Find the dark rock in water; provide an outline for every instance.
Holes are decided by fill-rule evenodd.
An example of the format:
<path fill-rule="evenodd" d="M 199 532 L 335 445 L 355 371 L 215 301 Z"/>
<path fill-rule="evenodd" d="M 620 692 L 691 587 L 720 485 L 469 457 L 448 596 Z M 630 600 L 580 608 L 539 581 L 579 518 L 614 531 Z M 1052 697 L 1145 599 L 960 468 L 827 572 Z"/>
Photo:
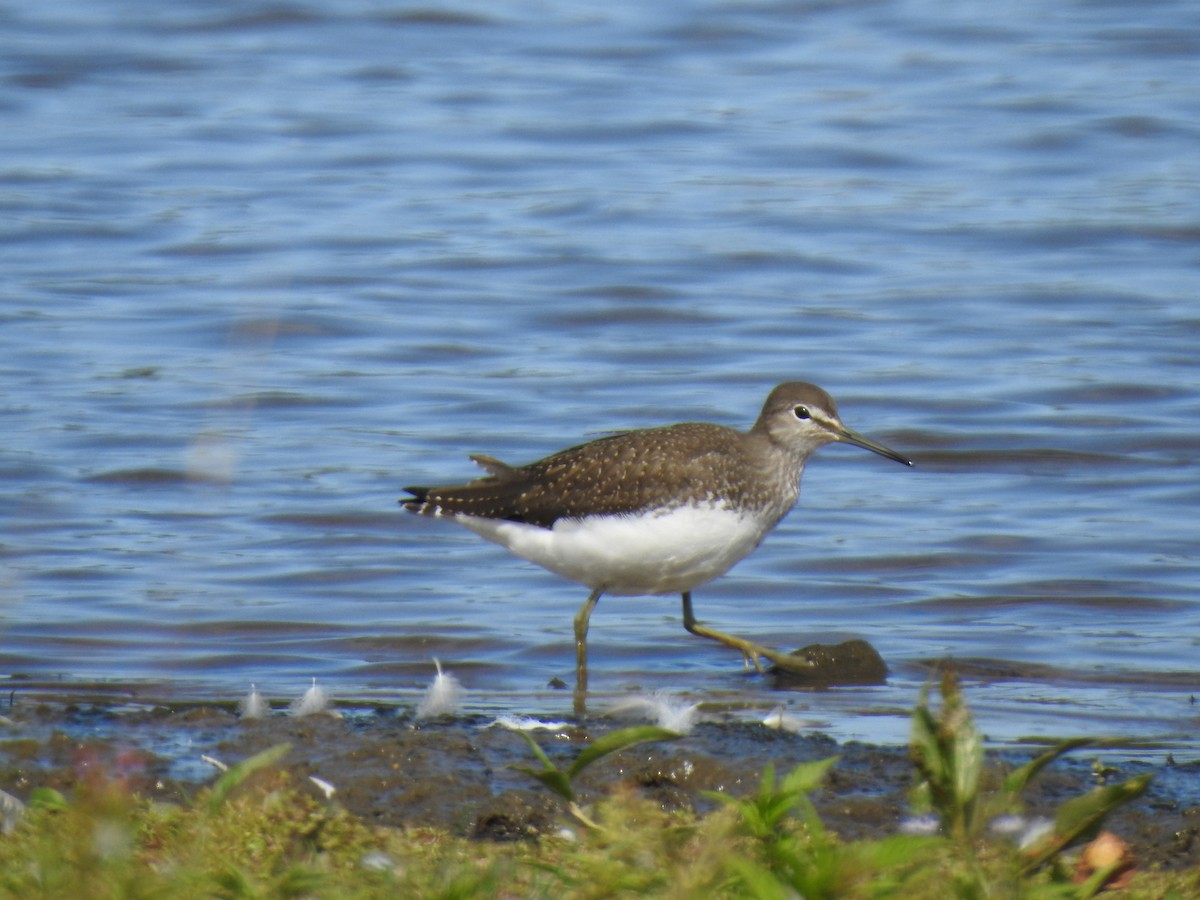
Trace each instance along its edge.
<path fill-rule="evenodd" d="M 771 657 L 774 664 L 771 673 L 779 687 L 800 686 L 873 685 L 886 683 L 888 669 L 878 651 L 864 640 L 854 639 L 834 645 L 811 644 L 787 654 L 778 654 Z"/>

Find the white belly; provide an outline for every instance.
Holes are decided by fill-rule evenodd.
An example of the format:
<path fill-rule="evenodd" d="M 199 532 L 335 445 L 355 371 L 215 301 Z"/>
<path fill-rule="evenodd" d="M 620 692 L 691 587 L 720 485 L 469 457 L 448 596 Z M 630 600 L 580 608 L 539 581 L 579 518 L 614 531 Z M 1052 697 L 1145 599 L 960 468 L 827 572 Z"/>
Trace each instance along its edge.
<path fill-rule="evenodd" d="M 774 522 L 763 522 L 714 503 L 638 515 L 560 520 L 550 529 L 522 523 L 468 516 L 454 516 L 455 520 L 481 536 L 504 546 L 516 555 L 574 581 L 608 594 L 627 595 L 682 593 L 722 575 L 755 548 Z"/>

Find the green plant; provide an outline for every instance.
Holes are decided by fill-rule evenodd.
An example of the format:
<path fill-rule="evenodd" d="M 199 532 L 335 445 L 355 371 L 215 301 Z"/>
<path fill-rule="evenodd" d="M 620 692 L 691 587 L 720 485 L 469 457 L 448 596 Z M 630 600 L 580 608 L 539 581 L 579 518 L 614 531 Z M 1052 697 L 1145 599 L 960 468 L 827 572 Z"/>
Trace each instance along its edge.
<path fill-rule="evenodd" d="M 1060 742 L 1005 777 L 997 791 L 983 791 L 983 738 L 975 725 L 953 670 L 944 670 L 941 681 L 942 708 L 935 713 L 928 705 L 928 688 L 923 690 L 914 713 L 910 754 L 921 780 L 913 794 L 914 807 L 931 809 L 938 817 L 942 832 L 958 852 L 957 884 L 961 896 L 984 896 L 989 892 L 978 866 L 977 851 L 989 823 L 1000 813 L 1020 808 L 1020 794 L 1051 763 L 1073 750 L 1117 745 L 1112 738 L 1076 738 Z M 1021 854 L 1017 874 L 1026 877 L 1051 862 L 1069 845 L 1095 835 L 1110 812 L 1143 794 L 1153 776 L 1146 774 L 1116 785 L 1103 785 L 1058 807 L 1051 830 Z M 1085 886 L 1069 886 L 1068 897 L 1090 896 L 1106 882 L 1099 872 Z M 1053 896 L 1063 885 L 1044 888 Z"/>
<path fill-rule="evenodd" d="M 834 757 L 799 765 L 779 781 L 771 764 L 766 765 L 757 792 L 740 800 L 715 791 L 706 795 L 736 810 L 743 832 L 751 839 L 758 853 L 750 856 L 734 855 L 729 860 L 739 895 L 771 900 L 799 895 L 809 900 L 847 896 L 855 884 L 878 877 L 880 889 L 897 890 L 918 867 L 923 851 L 937 842 L 925 837 L 897 836 L 880 841 L 846 845 L 828 833 L 808 795 L 818 787 L 838 758 Z"/>
<path fill-rule="evenodd" d="M 1069 845 L 1079 840 L 1093 837 L 1099 832 L 1105 818 L 1115 809 L 1137 798 L 1148 788 L 1152 778 L 1152 774 L 1145 774 L 1116 785 L 1101 786 L 1082 796 L 1067 801 L 1056 811 L 1053 828 L 1049 834 L 1035 844 L 1027 851 L 1023 872 L 1031 872 L 1050 861 Z"/>
<path fill-rule="evenodd" d="M 588 766 L 607 755 L 637 744 L 651 741 L 672 740 L 681 737 L 679 733 L 656 726 L 636 726 L 611 732 L 593 742 L 583 750 L 564 771 L 556 767 L 532 737 L 525 732 L 521 733 L 542 765 L 541 769 L 519 765 L 513 767 L 530 775 L 567 802 L 569 810 L 581 822 L 592 829 L 598 827 L 577 804 L 573 781 Z"/>
<path fill-rule="evenodd" d="M 922 691 L 913 715 L 910 756 L 921 779 L 915 798 L 917 807 L 930 807 L 938 816 L 942 832 L 958 842 L 974 837 L 978 830 L 977 805 L 983 759 L 982 736 L 975 725 L 953 672 L 948 670 L 943 673 L 941 686 L 942 706 L 938 715 L 928 705 L 928 684 Z"/>
<path fill-rule="evenodd" d="M 829 770 L 837 761 L 838 756 L 799 765 L 780 781 L 776 779 L 774 765 L 768 764 L 764 769 L 757 792 L 749 797 L 738 799 L 719 792 L 706 792 L 706 796 L 736 808 L 747 831 L 756 839 L 769 842 L 779 834 L 782 823 L 798 811 L 801 823 L 815 838 L 824 839 L 825 829 L 808 796 L 824 779 Z"/>
<path fill-rule="evenodd" d="M 1113 743 L 1105 739 L 1077 739 L 1063 742 L 1047 750 L 991 787 L 984 766 L 983 740 L 952 671 L 942 675 L 940 708 L 932 709 L 924 690 L 914 711 L 910 753 L 920 781 L 914 793 L 914 806 L 934 811 L 940 823 L 939 836 L 898 836 L 846 845 L 828 834 L 809 798 L 835 763 L 836 758 L 802 764 L 780 780 L 768 764 L 756 792 L 740 800 L 716 793 L 709 795 L 735 810 L 753 852 L 731 856 L 727 866 L 739 895 L 773 900 L 799 895 L 809 899 L 851 896 L 889 896 L 982 898 L 1015 895 L 1042 898 L 1087 898 L 1102 889 L 1120 866 L 1116 862 L 1074 885 L 1064 866 L 1049 866 L 1069 844 L 1094 834 L 1110 811 L 1144 792 L 1150 776 L 1141 776 L 1117 785 L 1104 785 L 1059 807 L 1050 833 L 1029 849 L 1020 850 L 1005 842 L 987 839 L 990 822 L 1000 813 L 1019 808 L 1021 793 L 1050 763 L 1073 750 Z M 1034 877 L 1047 868 L 1048 876 Z"/>

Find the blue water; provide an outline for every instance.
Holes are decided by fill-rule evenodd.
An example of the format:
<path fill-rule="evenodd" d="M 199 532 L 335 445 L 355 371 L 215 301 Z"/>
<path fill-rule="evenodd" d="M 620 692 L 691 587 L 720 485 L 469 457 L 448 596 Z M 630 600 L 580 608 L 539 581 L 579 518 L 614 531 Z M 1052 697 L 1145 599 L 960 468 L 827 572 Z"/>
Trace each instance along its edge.
<path fill-rule="evenodd" d="M 735 653 L 685 634 L 674 598 L 604 598 L 591 622 L 591 679 L 598 706 L 632 691 L 666 689 L 761 716 L 779 703 L 846 739 L 903 740 L 926 660 L 947 656 L 995 663 L 968 680 L 968 698 L 991 738 L 1107 732 L 1195 745 L 1200 683 L 1200 467 L 1200 22 L 1194 4 L 857 2 L 696 3 L 59 2 L 0 10 L 0 672 L 44 682 L 148 684 L 165 694 L 298 696 L 315 676 L 333 697 L 412 701 L 429 680 L 435 655 L 465 683 L 468 708 L 557 712 L 571 702 L 546 682 L 573 677 L 571 618 L 586 593 L 450 525 L 403 515 L 400 486 L 473 478 L 468 452 L 521 463 L 603 431 L 700 418 L 745 427 L 775 382 L 814 380 L 838 398 L 846 423 L 914 457 L 913 471 L 850 447 L 828 447 L 808 466 L 799 507 L 752 557 L 695 596 L 699 618 L 789 650 L 814 640 L 868 639 L 893 667 L 888 686 L 799 694 L 744 674 Z"/>

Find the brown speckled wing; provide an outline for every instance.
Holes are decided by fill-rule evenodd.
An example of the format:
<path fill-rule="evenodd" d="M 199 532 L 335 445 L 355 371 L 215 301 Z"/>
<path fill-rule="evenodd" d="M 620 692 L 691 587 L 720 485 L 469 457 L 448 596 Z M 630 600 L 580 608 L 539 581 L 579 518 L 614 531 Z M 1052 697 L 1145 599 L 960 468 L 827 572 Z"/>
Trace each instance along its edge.
<path fill-rule="evenodd" d="M 491 474 L 462 486 L 404 488 L 414 497 L 401 501 L 409 511 L 429 515 L 466 515 L 512 520 L 550 528 L 559 518 L 632 513 L 658 506 L 706 499 L 708 489 L 727 497 L 733 488 L 720 473 L 736 473 L 741 469 L 743 435 L 726 427 L 699 422 L 621 433 L 567 449 L 526 466 L 512 468 L 487 457 L 477 460 Z"/>

